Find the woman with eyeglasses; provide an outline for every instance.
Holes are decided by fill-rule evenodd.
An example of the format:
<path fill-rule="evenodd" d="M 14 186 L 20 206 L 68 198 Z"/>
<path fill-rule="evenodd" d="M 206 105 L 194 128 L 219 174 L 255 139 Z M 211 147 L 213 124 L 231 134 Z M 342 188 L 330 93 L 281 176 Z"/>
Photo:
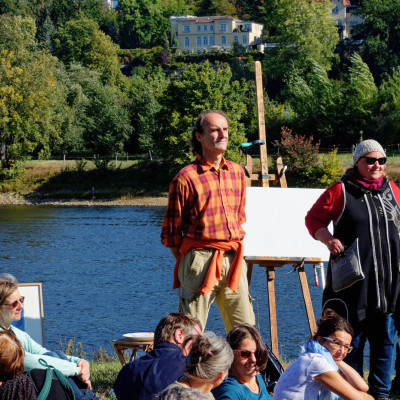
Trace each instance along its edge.
<path fill-rule="evenodd" d="M 388 399 L 391 384 L 392 361 L 394 348 L 395 328 L 392 313 L 398 312 L 400 306 L 399 297 L 400 283 L 399 276 L 400 244 L 400 189 L 385 176 L 386 153 L 376 140 L 365 140 L 357 145 L 353 154 L 353 166 L 347 170 L 342 178 L 325 191 L 306 215 L 306 226 L 313 237 L 325 244 L 331 253 L 323 297 L 323 308 L 329 307 L 348 319 L 354 330 L 354 335 L 352 345 L 354 349 L 345 360 L 362 375 L 364 367 L 363 362 L 364 345 L 368 339 L 370 348 L 370 361 L 368 381 L 371 393 L 375 399 L 383 400 Z M 340 277 L 333 265 L 342 258 L 346 259 L 344 251 L 354 249 L 352 262 L 358 258 L 362 274 L 354 274 L 354 282 L 341 286 L 332 285 Z M 326 228 L 333 220 L 333 234 Z M 346 267 L 347 272 L 353 271 L 351 267 Z"/>
<path fill-rule="evenodd" d="M 265 368 L 268 360 L 268 352 L 263 340 L 257 330 L 253 327 L 246 324 L 242 324 L 230 331 L 227 336 L 227 340 L 234 352 L 234 358 L 228 376 L 222 384 L 212 391 L 216 400 L 240 400 L 244 399 L 257 400 L 273 400 L 267 391 L 266 386 L 259 372 Z"/>
<path fill-rule="evenodd" d="M 45 367 L 38 361 L 42 359 L 55 368 L 61 371 L 66 377 L 70 377 L 70 383 L 74 391 L 76 399 L 87 399 L 89 397 L 93 399 L 98 398 L 91 392 L 91 388 L 89 365 L 88 361 L 75 357 L 66 355 L 61 352 L 52 352 L 44 348 L 36 342 L 25 332 L 12 325 L 13 322 L 21 319 L 21 313 L 24 307 L 24 299 L 19 292 L 17 279 L 9 274 L 3 274 L 0 278 L 0 331 L 12 332 L 21 344 L 24 350 L 24 367 L 25 371 L 29 371 L 33 369 L 44 369 Z"/>
<path fill-rule="evenodd" d="M 233 359 L 232 351 L 229 345 L 225 339 L 216 335 L 213 332 L 207 331 L 199 336 L 186 338 L 186 342 L 193 340 L 191 346 L 189 353 L 186 360 L 186 367 L 185 374 L 181 376 L 178 380 L 167 387 L 167 389 L 178 388 L 182 388 L 197 389 L 208 396 L 209 400 L 214 400 L 211 390 L 220 385 L 227 375 L 228 371 Z M 183 348 L 186 345 L 184 341 Z"/>
<path fill-rule="evenodd" d="M 302 343 L 302 349 L 298 359 L 291 364 L 283 373 L 275 386 L 273 400 L 335 400 L 340 398 L 344 400 L 374 400 L 367 392 L 368 386 L 361 376 L 342 359 L 353 350 L 351 344 L 353 332 L 352 328 L 348 322 L 330 309 L 325 309 L 318 323 L 317 333 L 310 339 Z"/>

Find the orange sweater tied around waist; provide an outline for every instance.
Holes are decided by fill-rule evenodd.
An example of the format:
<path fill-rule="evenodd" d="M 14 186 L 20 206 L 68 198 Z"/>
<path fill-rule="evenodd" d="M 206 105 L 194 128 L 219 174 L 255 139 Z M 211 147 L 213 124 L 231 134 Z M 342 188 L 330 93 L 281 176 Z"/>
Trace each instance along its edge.
<path fill-rule="evenodd" d="M 176 260 L 174 271 L 174 276 L 173 289 L 180 288 L 180 284 L 178 276 L 178 270 L 181 259 L 183 255 L 189 252 L 192 248 L 197 249 L 215 249 L 215 251 L 211 261 L 204 281 L 202 285 L 199 289 L 200 295 L 205 295 L 213 289 L 221 277 L 224 252 L 232 250 L 236 252 L 235 256 L 232 262 L 228 277 L 228 286 L 232 291 L 236 292 L 241 275 L 243 252 L 243 243 L 241 240 L 223 241 L 193 239 L 185 236 L 179 249 L 179 255 Z"/>

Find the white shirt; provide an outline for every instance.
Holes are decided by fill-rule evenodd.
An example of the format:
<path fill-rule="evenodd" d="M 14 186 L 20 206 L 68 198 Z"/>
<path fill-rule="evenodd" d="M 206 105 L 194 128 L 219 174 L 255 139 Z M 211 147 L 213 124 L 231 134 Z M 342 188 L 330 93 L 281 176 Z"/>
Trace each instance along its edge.
<path fill-rule="evenodd" d="M 273 400 L 324 400 L 319 397 L 320 389 L 324 386 L 319 382 L 314 380 L 313 378 L 318 375 L 331 371 L 336 371 L 335 367 L 328 362 L 321 354 L 311 353 L 301 353 L 298 359 L 291 364 L 284 372 L 281 376 L 274 390 Z M 326 391 L 328 400 L 329 400 L 331 391 Z"/>

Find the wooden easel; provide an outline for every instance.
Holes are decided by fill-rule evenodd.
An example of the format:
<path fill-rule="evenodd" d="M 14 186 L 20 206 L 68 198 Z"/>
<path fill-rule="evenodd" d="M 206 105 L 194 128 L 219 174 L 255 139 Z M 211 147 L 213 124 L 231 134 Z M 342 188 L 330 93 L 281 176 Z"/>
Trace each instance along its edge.
<path fill-rule="evenodd" d="M 266 257 L 256 257 L 246 256 L 245 260 L 248 266 L 248 281 L 250 286 L 253 265 L 257 264 L 261 267 L 266 267 L 270 328 L 271 348 L 274 354 L 279 358 L 278 336 L 276 310 L 276 304 L 274 280 L 275 280 L 275 268 L 281 267 L 287 264 L 292 264 L 297 269 L 305 306 L 311 335 L 316 332 L 316 324 L 311 299 L 304 268 L 304 264 L 317 264 L 323 261 L 319 258 L 288 258 Z M 252 181 L 257 180 L 260 187 L 269 187 L 269 181 L 276 185 L 278 182 L 281 188 L 287 188 L 287 184 L 285 175 L 285 171 L 281 157 L 278 157 L 276 163 L 277 171 L 276 175 L 268 173 L 267 153 L 263 93 L 261 67 L 261 63 L 256 60 L 255 65 L 256 89 L 257 98 L 258 122 L 260 145 L 260 174 L 252 174 L 253 165 L 251 156 L 246 155 L 246 169 L 249 173 L 247 185 L 250 186 Z"/>

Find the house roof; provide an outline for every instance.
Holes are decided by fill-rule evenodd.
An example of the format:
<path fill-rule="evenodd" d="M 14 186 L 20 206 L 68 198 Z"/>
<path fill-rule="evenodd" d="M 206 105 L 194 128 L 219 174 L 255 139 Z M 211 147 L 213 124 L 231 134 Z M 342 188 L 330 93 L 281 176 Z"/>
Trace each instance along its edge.
<path fill-rule="evenodd" d="M 183 18 L 179 20 L 182 21 L 191 21 L 202 22 L 206 23 L 207 22 L 211 22 L 217 20 L 237 20 L 236 18 L 229 16 L 207 16 L 203 17 L 193 17 Z"/>

